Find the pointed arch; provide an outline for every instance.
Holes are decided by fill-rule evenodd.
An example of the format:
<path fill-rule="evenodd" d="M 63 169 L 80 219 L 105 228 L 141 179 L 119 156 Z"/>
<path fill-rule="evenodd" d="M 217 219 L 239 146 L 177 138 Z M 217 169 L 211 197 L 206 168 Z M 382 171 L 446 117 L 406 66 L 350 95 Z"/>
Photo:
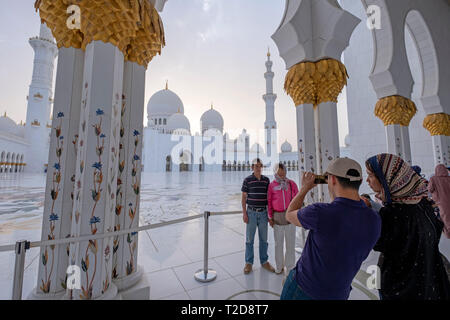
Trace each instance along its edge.
<path fill-rule="evenodd" d="M 405 21 L 405 28 L 410 34 L 413 40 L 414 45 L 417 50 L 419 59 L 419 65 L 421 70 L 422 82 L 422 86 L 420 94 L 420 98 L 425 111 L 428 114 L 444 112 L 442 105 L 440 104 L 439 91 L 439 67 L 436 49 L 430 30 L 426 22 L 421 13 L 417 10 L 413 9 L 408 12 Z"/>

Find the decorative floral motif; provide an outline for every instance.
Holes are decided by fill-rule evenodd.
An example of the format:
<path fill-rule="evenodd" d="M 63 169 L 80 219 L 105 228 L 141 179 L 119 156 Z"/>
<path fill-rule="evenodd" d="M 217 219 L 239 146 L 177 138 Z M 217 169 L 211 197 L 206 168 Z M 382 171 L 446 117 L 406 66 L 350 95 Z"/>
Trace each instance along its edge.
<path fill-rule="evenodd" d="M 90 220 L 90 224 L 92 225 L 93 224 L 100 223 L 101 221 L 102 220 L 98 217 L 94 217 L 96 216 L 92 217 Z"/>
<path fill-rule="evenodd" d="M 125 160 L 121 160 L 125 158 L 125 156 L 122 141 L 124 137 L 125 133 L 124 124 L 124 120 L 126 108 L 126 100 L 124 95 L 122 95 L 121 119 L 120 124 L 120 130 L 119 159 L 117 183 L 116 200 L 116 205 L 115 209 L 116 217 L 116 223 L 113 230 L 117 231 L 121 229 L 121 216 L 123 207 L 122 204 L 123 199 L 122 184 L 122 176 L 125 166 Z M 120 246 L 120 237 L 116 236 L 113 240 L 113 265 L 112 278 L 116 279 L 119 275 L 117 271 L 118 257 L 117 252 Z"/>
<path fill-rule="evenodd" d="M 82 107 L 80 117 L 81 125 L 79 133 L 75 134 L 72 142 L 74 146 L 74 154 L 79 159 L 83 159 L 85 150 L 84 145 L 84 139 L 86 139 L 86 110 L 89 92 L 88 88 L 89 86 L 87 82 L 84 84 L 83 97 L 81 103 Z M 74 237 L 78 235 L 79 231 L 78 231 L 80 220 L 80 203 L 83 183 L 81 179 L 73 175 L 71 181 L 73 183 L 72 188 L 72 207 L 74 210 L 74 215 L 71 214 L 72 224 L 72 230 L 68 237 Z M 76 265 L 76 244 L 70 244 L 67 248 L 67 253 L 70 258 L 70 265 Z M 85 168 L 85 164 L 84 160 L 81 160 L 78 168 L 79 169 L 78 173 L 81 177 Z M 69 299 L 73 300 L 73 290 L 69 288 L 68 293 Z M 84 262 L 84 266 L 86 267 L 86 262 Z M 82 293 L 86 293 L 85 289 Z M 79 296 L 83 299 L 83 296 Z M 89 265 L 88 261 L 87 265 Z"/>
<path fill-rule="evenodd" d="M 133 225 L 133 222 L 136 216 L 140 193 L 140 180 L 137 174 L 140 163 L 140 157 L 138 154 L 138 148 L 140 141 L 140 134 L 138 130 L 134 130 L 133 135 L 135 138 L 134 145 L 134 149 L 133 156 L 131 161 L 132 165 L 131 176 L 131 186 L 135 195 L 135 199 L 134 206 L 130 201 L 129 206 L 129 211 L 130 223 L 129 228 L 131 229 Z M 127 239 L 130 256 L 130 260 L 127 263 L 126 270 L 127 276 L 134 272 L 135 268 L 134 263 L 137 243 L 136 232 L 132 232 L 134 233 L 128 234 Z"/>
<path fill-rule="evenodd" d="M 94 163 L 92 167 L 100 171 L 102 168 L 102 164 L 101 162 L 97 162 L 95 163 Z M 98 154 L 100 157 L 101 155 L 100 153 L 100 155 Z M 101 147 L 102 149 L 104 148 L 102 147 Z M 97 149 L 99 149 L 98 147 Z"/>
<path fill-rule="evenodd" d="M 104 115 L 104 111 L 100 108 L 96 110 L 96 114 L 99 118 L 98 122 L 93 125 L 94 131 L 97 138 L 96 151 L 96 155 L 98 156 L 98 160 L 92 164 L 92 168 L 94 168 L 93 177 L 93 189 L 91 189 L 91 193 L 94 204 L 91 213 L 91 217 L 89 221 L 91 229 L 91 234 L 97 234 L 97 224 L 101 223 L 101 219 L 95 215 L 97 205 L 101 198 L 103 178 L 103 173 L 102 171 L 103 167 L 102 158 L 105 142 L 106 135 L 102 133 L 102 115 Z M 81 287 L 82 292 L 81 299 L 92 299 L 93 285 L 97 270 L 97 258 L 98 244 L 97 240 L 90 240 L 85 253 L 84 258 L 81 259 L 81 264 L 83 272 L 86 274 L 86 284 Z M 90 260 L 89 262 L 90 253 L 94 255 L 94 263 L 92 276 L 90 278 L 89 274 Z M 81 162 L 80 167 L 80 171 L 83 172 L 84 166 L 84 162 Z"/>
<path fill-rule="evenodd" d="M 48 240 L 54 240 L 55 236 L 54 232 L 56 227 L 56 222 L 59 221 L 59 216 L 54 212 L 56 200 L 57 201 L 60 189 L 61 177 L 62 177 L 61 172 L 62 168 L 61 163 L 61 158 L 64 147 L 64 136 L 61 135 L 64 115 L 64 112 L 58 112 L 56 118 L 60 120 L 54 129 L 56 140 L 56 146 L 55 153 L 58 161 L 53 165 L 52 182 L 52 187 L 50 191 L 50 196 L 52 200 L 49 219 L 50 224 L 49 226 L 50 232 L 48 235 Z M 44 279 L 41 279 L 41 283 L 40 288 L 43 293 L 49 293 L 51 286 L 51 279 L 54 268 L 55 258 L 55 245 L 50 246 L 51 254 L 50 270 L 48 271 L 49 254 L 48 247 L 46 247 L 41 260 L 44 267 Z"/>

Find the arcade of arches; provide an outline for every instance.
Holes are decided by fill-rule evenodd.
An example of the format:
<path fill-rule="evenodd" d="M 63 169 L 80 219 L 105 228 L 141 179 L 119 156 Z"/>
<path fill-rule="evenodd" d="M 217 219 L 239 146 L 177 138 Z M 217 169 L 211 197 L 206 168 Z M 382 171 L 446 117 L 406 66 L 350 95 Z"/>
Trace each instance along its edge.
<path fill-rule="evenodd" d="M 19 154 L 13 153 L 6 151 L 2 151 L 0 155 L 0 173 L 8 173 L 23 172 L 26 165 L 24 162 L 24 156 L 23 154 Z"/>

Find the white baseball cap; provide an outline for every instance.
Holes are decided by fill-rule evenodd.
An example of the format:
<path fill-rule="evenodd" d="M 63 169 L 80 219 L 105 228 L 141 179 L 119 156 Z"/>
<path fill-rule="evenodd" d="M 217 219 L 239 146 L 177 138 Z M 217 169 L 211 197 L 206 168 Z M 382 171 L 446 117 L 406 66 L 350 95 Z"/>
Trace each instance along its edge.
<path fill-rule="evenodd" d="M 338 158 L 330 162 L 326 171 L 326 174 L 331 174 L 335 176 L 348 179 L 351 181 L 359 181 L 363 180 L 362 175 L 362 169 L 358 162 L 352 159 L 344 157 L 346 158 Z M 352 169 L 358 172 L 358 176 L 350 175 L 347 173 Z"/>

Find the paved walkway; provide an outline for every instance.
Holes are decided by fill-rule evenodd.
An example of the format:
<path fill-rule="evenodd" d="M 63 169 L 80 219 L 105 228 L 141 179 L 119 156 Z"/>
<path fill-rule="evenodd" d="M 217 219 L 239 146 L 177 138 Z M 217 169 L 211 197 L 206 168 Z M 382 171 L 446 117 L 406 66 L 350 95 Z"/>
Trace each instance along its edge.
<path fill-rule="evenodd" d="M 172 225 L 141 233 L 139 238 L 138 257 L 138 264 L 144 272 L 144 277 L 139 285 L 143 286 L 147 284 L 151 286 L 150 299 L 206 299 L 211 300 L 240 299 L 263 300 L 278 299 L 282 289 L 283 275 L 277 275 L 261 268 L 258 262 L 258 237 L 255 238 L 255 263 L 252 274 L 243 275 L 245 236 L 245 226 L 240 215 L 232 216 L 214 216 L 210 217 L 209 266 L 217 272 L 217 279 L 209 283 L 199 283 L 194 278 L 195 272 L 203 268 L 204 223 L 202 219 L 195 220 L 176 225 Z M 372 252 L 362 266 L 352 285 L 353 289 L 350 296 L 350 300 L 365 300 L 378 299 L 377 291 L 366 289 L 367 272 L 367 266 L 377 264 L 378 253 Z M 0 257 L 2 268 L 0 275 L 0 299 L 10 299 L 11 293 L 14 258 L 14 253 L 3 253 Z M 27 252 L 23 293 L 24 299 L 37 284 L 37 270 L 39 250 L 35 248 Z M 273 231 L 269 227 L 269 261 L 274 266 L 274 246 Z M 450 261 L 450 240 L 442 238 L 440 247 L 442 252 Z M 296 242 L 302 243 L 301 231 Z M 39 238 L 37 230 L 35 238 L 30 240 L 35 240 Z"/>
<path fill-rule="evenodd" d="M 244 260 L 245 226 L 240 215 L 235 216 L 214 216 L 210 218 L 209 267 L 217 272 L 217 279 L 209 283 L 199 283 L 194 278 L 194 273 L 203 267 L 203 220 L 191 221 L 182 225 L 177 225 L 154 230 L 147 234 L 142 234 L 140 238 L 139 257 L 139 265 L 143 266 L 146 277 L 151 286 L 150 299 L 194 299 L 223 300 L 227 299 L 278 300 L 282 290 L 284 276 L 271 273 L 260 267 L 258 260 L 258 238 L 255 239 L 255 263 L 252 274 L 243 275 Z M 378 299 L 376 290 L 369 290 L 364 287 L 368 275 L 364 272 L 368 266 L 377 262 L 378 256 L 374 251 L 364 263 L 361 271 L 355 279 L 350 299 L 359 300 Z M 274 266 L 274 246 L 273 231 L 269 227 L 269 261 Z M 302 242 L 301 232 L 299 232 L 298 243 Z"/>

